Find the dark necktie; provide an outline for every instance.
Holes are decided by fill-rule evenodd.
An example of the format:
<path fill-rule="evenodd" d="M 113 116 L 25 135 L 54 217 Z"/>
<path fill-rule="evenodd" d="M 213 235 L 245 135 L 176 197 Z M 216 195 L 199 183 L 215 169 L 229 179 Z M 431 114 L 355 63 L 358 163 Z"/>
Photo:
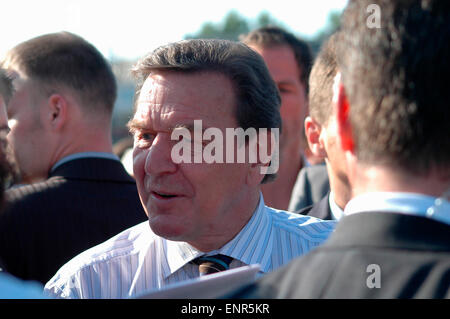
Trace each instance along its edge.
<path fill-rule="evenodd" d="M 197 258 L 192 261 L 195 264 L 199 266 L 199 272 L 200 276 L 215 273 L 229 269 L 229 265 L 233 259 L 233 258 L 224 255 L 218 254 L 219 255 L 207 256 L 202 256 Z"/>

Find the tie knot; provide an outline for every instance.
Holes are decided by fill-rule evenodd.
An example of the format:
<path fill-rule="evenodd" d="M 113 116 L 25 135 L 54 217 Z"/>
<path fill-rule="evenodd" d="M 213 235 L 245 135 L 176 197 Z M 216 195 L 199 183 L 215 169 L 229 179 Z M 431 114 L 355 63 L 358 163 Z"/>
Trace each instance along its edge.
<path fill-rule="evenodd" d="M 200 276 L 215 273 L 229 269 L 229 266 L 233 258 L 225 255 L 217 254 L 219 255 L 207 256 L 202 256 L 197 258 L 193 260 L 193 264 L 194 263 L 199 266 L 199 270 Z"/>

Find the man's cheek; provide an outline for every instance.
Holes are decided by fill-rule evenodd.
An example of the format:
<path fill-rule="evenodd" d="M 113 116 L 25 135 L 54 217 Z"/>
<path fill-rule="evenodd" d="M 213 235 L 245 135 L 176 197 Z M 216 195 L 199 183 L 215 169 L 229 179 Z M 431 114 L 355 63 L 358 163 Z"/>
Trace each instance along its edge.
<path fill-rule="evenodd" d="M 145 161 L 147 152 L 138 148 L 136 146 L 133 152 L 133 172 L 136 179 L 143 176 L 145 172 Z"/>

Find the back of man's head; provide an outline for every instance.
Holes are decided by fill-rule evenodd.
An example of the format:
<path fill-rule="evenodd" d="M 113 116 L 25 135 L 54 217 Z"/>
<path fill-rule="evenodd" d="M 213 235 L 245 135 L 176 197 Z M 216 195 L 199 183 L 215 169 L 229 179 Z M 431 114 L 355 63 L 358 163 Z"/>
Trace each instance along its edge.
<path fill-rule="evenodd" d="M 40 36 L 21 43 L 9 51 L 2 66 L 7 67 L 13 65 L 26 75 L 34 80 L 41 86 L 41 90 L 52 92 L 56 86 L 71 90 L 79 100 L 82 107 L 89 108 L 85 111 L 96 113 L 101 112 L 111 115 L 117 94 L 116 80 L 109 64 L 95 47 L 79 36 L 66 32 L 60 32 Z"/>
<path fill-rule="evenodd" d="M 333 88 L 334 80 L 338 69 L 336 59 L 336 39 L 338 34 L 335 33 L 323 44 L 319 53 L 315 60 L 314 64 L 312 68 L 309 80 L 310 87 L 309 104 L 310 116 L 320 123 L 320 125 L 326 125 L 330 117 L 333 112 L 332 108 Z"/>
<path fill-rule="evenodd" d="M 305 85 L 306 93 L 308 96 L 309 88 L 308 80 L 309 78 L 311 69 L 313 62 L 313 57 L 309 45 L 304 41 L 298 38 L 291 33 L 279 27 L 273 26 L 267 26 L 251 31 L 250 33 L 240 36 L 240 41 L 248 45 L 264 48 L 268 48 L 286 45 L 291 48 L 294 53 L 295 57 L 300 73 L 300 81 Z"/>
<path fill-rule="evenodd" d="M 448 172 L 450 167 L 450 117 L 448 80 L 450 76 L 450 5 L 449 1 L 431 0 L 405 0 L 401 1 L 379 0 L 351 0 L 343 15 L 342 32 L 337 43 L 338 64 L 342 75 L 342 81 L 350 106 L 350 119 L 356 154 L 359 161 L 369 164 L 386 165 L 417 176 L 428 174 L 432 169 Z M 379 11 L 374 17 L 369 17 L 369 7 Z M 370 21 L 371 18 L 379 19 L 379 28 Z"/>

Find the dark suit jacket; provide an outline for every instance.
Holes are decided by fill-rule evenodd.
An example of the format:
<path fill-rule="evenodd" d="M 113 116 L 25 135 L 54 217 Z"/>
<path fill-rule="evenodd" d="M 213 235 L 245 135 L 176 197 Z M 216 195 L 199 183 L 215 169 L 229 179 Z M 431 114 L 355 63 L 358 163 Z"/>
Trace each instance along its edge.
<path fill-rule="evenodd" d="M 76 255 L 87 249 L 104 241 L 118 233 L 147 219 L 139 199 L 135 182 L 127 173 L 119 161 L 97 158 L 86 158 L 70 161 L 58 167 L 46 181 L 8 190 L 6 208 L 0 215 L 0 257 L 7 271 L 20 278 L 37 280 L 45 284 L 56 272 L 64 264 Z"/>
<path fill-rule="evenodd" d="M 304 208 L 294 213 L 296 213 L 304 215 L 316 217 L 325 220 L 333 220 L 331 210 L 329 203 L 329 197 L 330 193 L 329 193 L 324 197 L 317 203 L 313 205 Z"/>
<path fill-rule="evenodd" d="M 313 205 L 321 200 L 330 190 L 328 174 L 325 163 L 302 168 L 299 173 L 292 192 L 288 210 L 294 212 L 309 206 Z"/>
<path fill-rule="evenodd" d="M 343 217 L 337 225 L 336 229 L 327 242 L 310 253 L 267 275 L 255 283 L 245 287 L 229 297 L 234 298 L 450 298 L 450 225 L 425 218 L 398 214 L 370 212 L 357 214 Z"/>

